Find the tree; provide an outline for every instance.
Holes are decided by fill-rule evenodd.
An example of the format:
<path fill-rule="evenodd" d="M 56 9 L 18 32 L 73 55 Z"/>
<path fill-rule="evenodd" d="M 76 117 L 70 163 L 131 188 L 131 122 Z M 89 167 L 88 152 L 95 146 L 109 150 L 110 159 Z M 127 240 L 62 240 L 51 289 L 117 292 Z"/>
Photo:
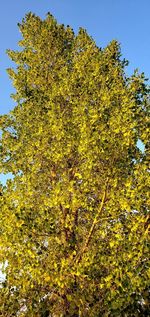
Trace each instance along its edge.
<path fill-rule="evenodd" d="M 0 261 L 4 266 L 3 270 L 6 276 L 1 288 L 1 316 L 41 316 L 73 316 L 87 317 L 110 316 L 141 316 L 141 310 L 146 317 L 148 290 L 148 186 L 149 182 L 148 157 L 149 142 L 148 129 L 149 90 L 143 73 L 134 72 L 133 76 L 129 77 L 125 74 L 126 61 L 121 59 L 120 45 L 114 40 L 104 49 L 99 48 L 85 30 L 81 28 L 76 36 L 69 26 L 59 25 L 49 13 L 44 21 L 30 12 L 19 26 L 23 38 L 19 43 L 21 49 L 17 51 L 8 50 L 8 55 L 16 64 L 16 68 L 8 70 L 16 91 L 13 97 L 17 106 L 8 114 L 0 117 L 1 137 L 1 172 L 6 173 L 11 172 L 13 177 L 2 190 L 1 201 L 1 250 Z M 142 152 L 137 145 L 138 139 L 143 142 L 145 148 Z"/>

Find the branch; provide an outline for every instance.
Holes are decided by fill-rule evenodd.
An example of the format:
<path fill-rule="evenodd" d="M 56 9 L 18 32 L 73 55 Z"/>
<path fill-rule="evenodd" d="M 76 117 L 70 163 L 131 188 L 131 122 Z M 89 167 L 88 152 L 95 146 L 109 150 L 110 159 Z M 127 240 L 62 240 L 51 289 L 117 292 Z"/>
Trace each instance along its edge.
<path fill-rule="evenodd" d="M 97 213 L 94 219 L 92 224 L 88 235 L 84 245 L 82 249 L 76 257 L 75 260 L 76 263 L 79 263 L 82 259 L 83 256 L 87 249 L 90 242 L 96 225 L 99 221 L 99 216 L 101 213 L 103 209 L 106 197 L 108 181 L 108 177 L 106 180 L 104 192 L 101 203 L 100 208 Z"/>

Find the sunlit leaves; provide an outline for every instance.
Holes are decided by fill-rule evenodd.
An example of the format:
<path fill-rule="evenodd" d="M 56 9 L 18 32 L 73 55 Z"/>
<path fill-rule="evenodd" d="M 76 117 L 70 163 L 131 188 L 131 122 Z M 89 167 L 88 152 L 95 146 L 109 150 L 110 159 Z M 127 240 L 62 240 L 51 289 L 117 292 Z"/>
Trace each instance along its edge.
<path fill-rule="evenodd" d="M 148 128 L 149 91 L 143 75 L 136 73 L 130 78 L 126 77 L 124 68 L 126 63 L 121 60 L 120 45 L 114 40 L 104 49 L 99 49 L 83 28 L 75 35 L 71 28 L 58 24 L 49 13 L 44 21 L 30 12 L 19 27 L 22 34 L 21 49 L 16 52 L 9 50 L 8 54 L 17 66 L 15 70 L 9 69 L 9 75 L 12 79 L 16 92 L 13 97 L 18 103 L 12 112 L 0 118 L 1 138 L 1 155 L 0 168 L 3 173 L 11 172 L 14 176 L 1 191 L 1 251 L 0 260 L 4 265 L 6 278 L 2 286 L 1 309 L 2 315 L 35 316 L 86 316 L 126 316 L 131 316 L 130 309 L 138 316 L 147 309 L 148 285 L 148 223 L 149 201 L 148 191 L 149 185 L 148 160 L 149 133 Z M 142 141 L 145 147 L 143 152 L 137 146 L 138 139 Z"/>

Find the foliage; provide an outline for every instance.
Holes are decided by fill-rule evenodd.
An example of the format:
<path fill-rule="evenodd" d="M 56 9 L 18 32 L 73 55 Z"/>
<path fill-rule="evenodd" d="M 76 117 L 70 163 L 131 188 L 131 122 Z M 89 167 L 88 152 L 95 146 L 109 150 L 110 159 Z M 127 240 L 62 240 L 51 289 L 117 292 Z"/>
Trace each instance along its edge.
<path fill-rule="evenodd" d="M 44 21 L 30 12 L 19 26 L 23 38 L 19 43 L 21 49 L 17 51 L 8 50 L 8 55 L 17 64 L 16 68 L 7 70 L 17 91 L 13 96 L 17 106 L 8 114 L 0 117 L 1 137 L 1 156 L 0 167 L 2 173 L 12 172 L 13 176 L 1 190 L 1 250 L 0 261 L 4 266 L 3 270 L 6 276 L 1 288 L 1 316 L 37 316 L 78 316 L 82 317 L 115 316 L 148 316 L 148 280 L 150 272 L 148 268 L 148 189 L 149 183 L 148 156 L 149 142 L 148 129 L 149 89 L 145 82 L 144 73 L 140 74 L 136 71 L 129 79 L 124 72 L 127 61 L 121 59 L 120 46 L 114 39 L 104 50 L 99 48 L 85 30 L 81 28 L 76 36 L 69 26 L 59 25 L 49 13 Z M 143 153 L 137 146 L 138 139 L 142 141 L 145 147 Z"/>

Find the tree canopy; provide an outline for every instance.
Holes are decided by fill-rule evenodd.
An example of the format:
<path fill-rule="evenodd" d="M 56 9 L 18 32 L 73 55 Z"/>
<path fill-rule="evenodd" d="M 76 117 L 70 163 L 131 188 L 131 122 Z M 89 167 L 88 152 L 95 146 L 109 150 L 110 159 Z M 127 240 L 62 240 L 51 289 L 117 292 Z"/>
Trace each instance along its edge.
<path fill-rule="evenodd" d="M 119 43 L 114 40 L 105 48 L 100 48 L 82 27 L 76 35 L 69 26 L 60 25 L 49 12 L 44 20 L 29 12 L 19 26 L 23 38 L 19 43 L 21 48 L 17 51 L 8 50 L 8 54 L 16 66 L 7 70 L 17 92 L 12 96 L 16 102 L 15 108 L 7 114 L 0 117 L 1 138 L 0 143 L 1 154 L 0 169 L 2 173 L 12 173 L 14 177 L 1 187 L 0 250 L 0 261 L 5 277 L 1 287 L 0 312 L 1 316 L 42 317 L 50 316 L 55 317 L 148 316 L 148 283 L 150 272 L 148 268 L 148 226 L 149 198 L 148 194 L 149 178 L 149 129 L 149 89 L 144 76 L 136 71 L 130 77 L 125 73 L 126 60 L 122 59 Z M 144 151 L 140 150 L 136 143 L 140 140 L 144 145 Z"/>

